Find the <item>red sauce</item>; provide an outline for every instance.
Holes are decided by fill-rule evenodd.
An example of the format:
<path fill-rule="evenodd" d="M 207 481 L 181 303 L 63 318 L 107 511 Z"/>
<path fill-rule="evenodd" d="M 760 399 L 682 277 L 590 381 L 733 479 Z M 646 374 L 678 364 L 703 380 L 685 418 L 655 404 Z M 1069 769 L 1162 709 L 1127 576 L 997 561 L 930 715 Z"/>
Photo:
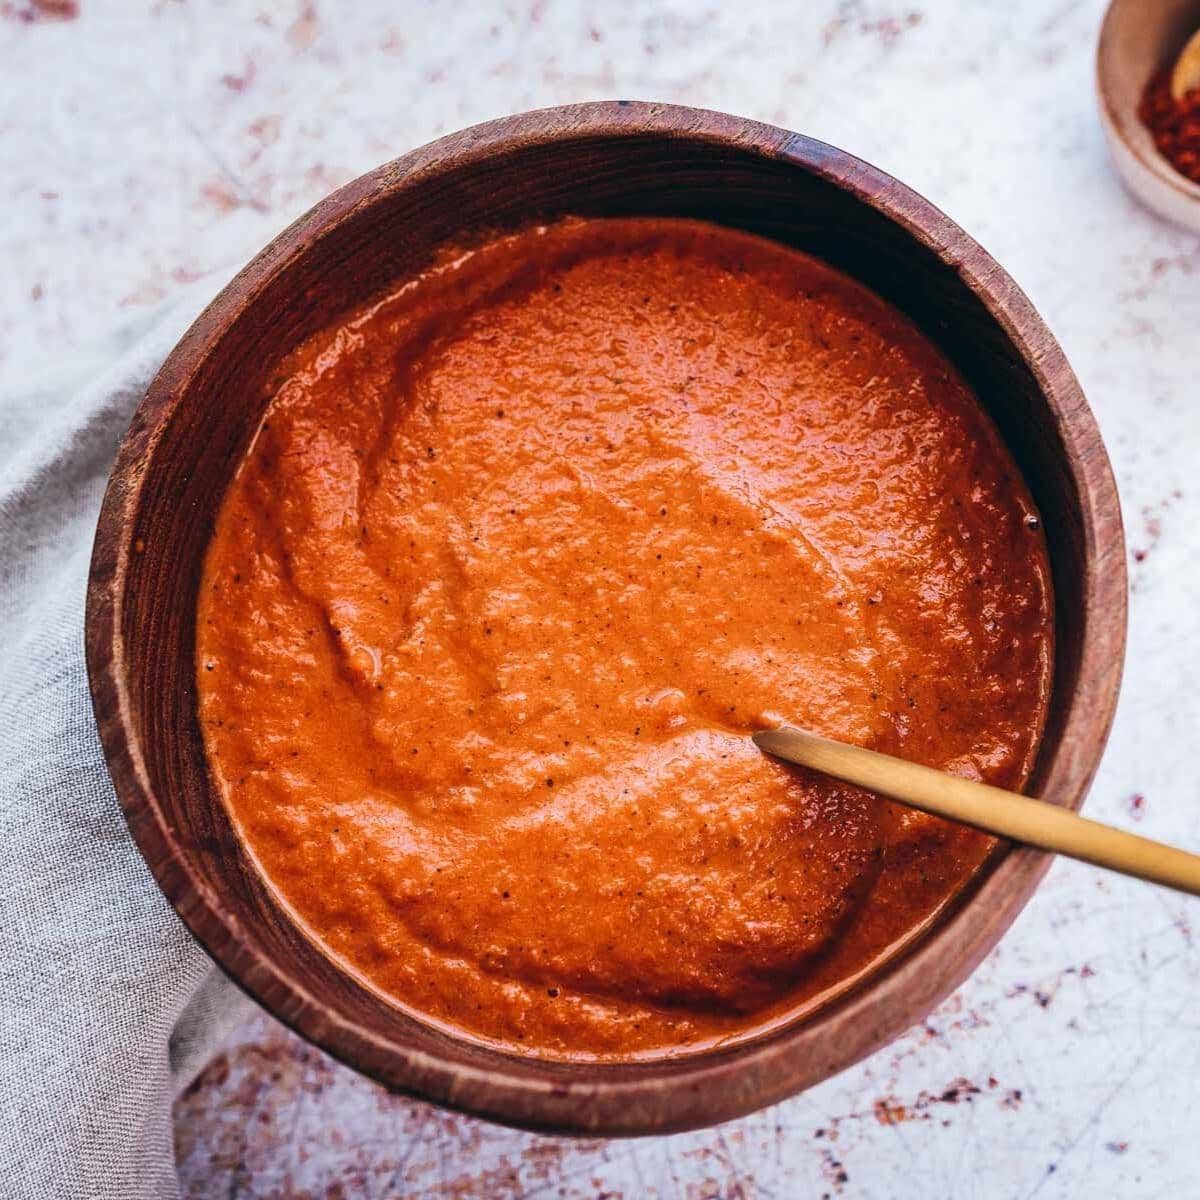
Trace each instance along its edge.
<path fill-rule="evenodd" d="M 1177 101 L 1172 94 L 1170 86 L 1171 68 L 1166 66 L 1148 81 L 1139 103 L 1139 117 L 1150 133 L 1160 154 L 1182 175 L 1193 182 L 1200 183 L 1200 89 L 1194 89 Z"/>
<path fill-rule="evenodd" d="M 207 559 L 198 628 L 198 684 L 209 763 L 240 832 L 268 880 L 315 939 L 379 991 L 428 1020 L 529 1053 L 561 1057 L 635 1057 L 701 1047 L 808 1012 L 911 938 L 966 884 L 993 845 L 988 838 L 763 757 L 746 735 L 783 720 L 995 784 L 1019 787 L 1031 766 L 1044 716 L 1052 654 L 1051 597 L 1045 545 L 1029 495 L 998 436 L 959 374 L 907 319 L 862 286 L 808 257 L 742 233 L 682 220 L 570 221 L 496 240 L 407 282 L 384 301 L 308 342 L 283 365 L 266 417 L 225 501 Z"/>

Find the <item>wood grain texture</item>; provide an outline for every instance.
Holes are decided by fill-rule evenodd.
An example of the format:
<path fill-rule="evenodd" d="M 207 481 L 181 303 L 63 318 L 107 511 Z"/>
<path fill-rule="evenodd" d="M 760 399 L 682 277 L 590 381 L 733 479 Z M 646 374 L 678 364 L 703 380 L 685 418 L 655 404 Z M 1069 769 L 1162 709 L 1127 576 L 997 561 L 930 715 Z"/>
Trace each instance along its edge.
<path fill-rule="evenodd" d="M 1047 857 L 1027 849 L 998 854 L 961 905 L 908 954 L 814 1019 L 727 1050 L 640 1064 L 559 1064 L 522 1059 L 448 1036 L 398 1012 L 338 969 L 293 926 L 246 859 L 207 777 L 196 713 L 193 668 L 196 594 L 204 552 L 222 496 L 269 398 L 272 365 L 301 339 L 430 261 L 439 245 L 561 215 L 664 214 L 705 218 L 758 232 L 816 254 L 864 281 L 909 314 L 954 359 L 1000 427 L 1043 513 L 1055 582 L 1059 644 L 1049 723 L 1029 791 L 1077 809 L 1100 758 L 1114 708 L 1122 664 L 1126 619 L 1125 553 L 1119 508 L 1108 459 L 1088 407 L 1058 346 L 1022 293 L 990 257 L 945 216 L 895 180 L 838 150 L 792 133 L 723 115 L 655 104 L 614 102 L 545 110 L 478 126 L 418 149 L 337 191 L 278 237 L 208 307 L 166 361 L 135 415 L 114 468 L 99 521 L 89 584 L 86 641 L 95 712 L 112 777 L 135 839 L 167 897 L 217 962 L 267 1009 L 327 1051 L 393 1088 L 496 1120 L 536 1129 L 613 1134 L 664 1132 L 716 1122 L 781 1099 L 844 1068 L 919 1020 L 975 967 L 1012 921 L 1046 869 Z"/>

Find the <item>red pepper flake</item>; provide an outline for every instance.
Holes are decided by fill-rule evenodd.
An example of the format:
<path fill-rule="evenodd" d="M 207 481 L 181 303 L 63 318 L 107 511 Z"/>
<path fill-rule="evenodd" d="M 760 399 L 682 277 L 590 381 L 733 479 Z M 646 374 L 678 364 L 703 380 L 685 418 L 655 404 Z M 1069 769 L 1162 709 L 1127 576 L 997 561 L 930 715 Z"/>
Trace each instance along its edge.
<path fill-rule="evenodd" d="M 1147 84 L 1138 109 L 1139 118 L 1150 132 L 1158 150 L 1177 172 L 1193 182 L 1200 183 L 1200 88 L 1194 89 L 1177 101 L 1170 93 L 1170 67 L 1159 71 Z"/>

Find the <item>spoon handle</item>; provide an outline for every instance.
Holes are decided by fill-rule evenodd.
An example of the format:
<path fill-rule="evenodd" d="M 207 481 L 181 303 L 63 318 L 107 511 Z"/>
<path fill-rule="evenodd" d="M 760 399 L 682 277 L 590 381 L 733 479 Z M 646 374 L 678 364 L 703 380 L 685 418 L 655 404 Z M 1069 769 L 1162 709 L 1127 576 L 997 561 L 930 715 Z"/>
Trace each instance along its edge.
<path fill-rule="evenodd" d="M 1200 895 L 1200 856 L 1090 820 L 1058 806 L 848 744 L 836 742 L 792 727 L 756 732 L 753 740 L 762 750 L 793 763 L 827 774 L 938 816 L 952 819 L 1000 836 L 1195 895 Z"/>

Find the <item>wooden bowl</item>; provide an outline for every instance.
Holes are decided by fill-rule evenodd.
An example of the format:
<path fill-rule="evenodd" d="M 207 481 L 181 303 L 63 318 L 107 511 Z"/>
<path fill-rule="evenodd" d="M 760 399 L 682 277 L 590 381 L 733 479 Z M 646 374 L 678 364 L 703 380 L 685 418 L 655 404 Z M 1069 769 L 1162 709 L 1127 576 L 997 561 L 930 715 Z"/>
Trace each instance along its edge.
<path fill-rule="evenodd" d="M 1119 685 L 1126 620 L 1125 554 L 1116 490 L 1096 425 L 1061 350 L 1025 297 L 999 266 L 949 219 L 896 180 L 836 149 L 793 133 L 714 113 L 653 104 L 617 102 L 566 107 L 507 118 L 457 133 L 391 162 L 337 191 L 279 236 L 208 307 L 166 361 L 137 411 L 120 450 L 101 512 L 89 582 L 86 641 L 95 711 L 111 774 L 134 837 L 163 891 L 215 961 L 265 1008 L 324 1050 L 392 1088 L 505 1123 L 544 1130 L 624 1135 L 679 1130 L 731 1118 L 795 1093 L 857 1061 L 918 1021 L 968 975 L 1009 926 L 1047 867 L 1047 857 L 1025 849 L 1003 853 L 936 930 L 853 993 L 808 1020 L 727 1049 L 635 1064 L 551 1063 L 498 1052 L 425 1026 L 363 988 L 297 931 L 251 866 L 209 781 L 197 717 L 193 667 L 196 598 L 202 560 L 223 495 L 263 413 L 272 365 L 302 338 L 428 262 L 437 246 L 481 230 L 497 230 L 561 214 L 667 214 L 712 219 L 812 251 L 867 283 L 908 313 L 951 355 L 995 418 L 1044 515 L 1057 596 L 1058 650 L 1049 720 L 1031 791 L 1073 809 L 1080 805 L 1105 743 Z"/>
<path fill-rule="evenodd" d="M 1112 158 L 1125 184 L 1136 198 L 1157 215 L 1193 231 L 1200 232 L 1200 185 L 1184 177 L 1158 152 L 1151 135 L 1138 116 L 1138 106 L 1147 83 L 1156 72 L 1177 55 L 1193 32 L 1200 28 L 1200 0 L 1113 0 L 1104 17 L 1097 52 L 1097 87 L 1102 121 Z"/>

